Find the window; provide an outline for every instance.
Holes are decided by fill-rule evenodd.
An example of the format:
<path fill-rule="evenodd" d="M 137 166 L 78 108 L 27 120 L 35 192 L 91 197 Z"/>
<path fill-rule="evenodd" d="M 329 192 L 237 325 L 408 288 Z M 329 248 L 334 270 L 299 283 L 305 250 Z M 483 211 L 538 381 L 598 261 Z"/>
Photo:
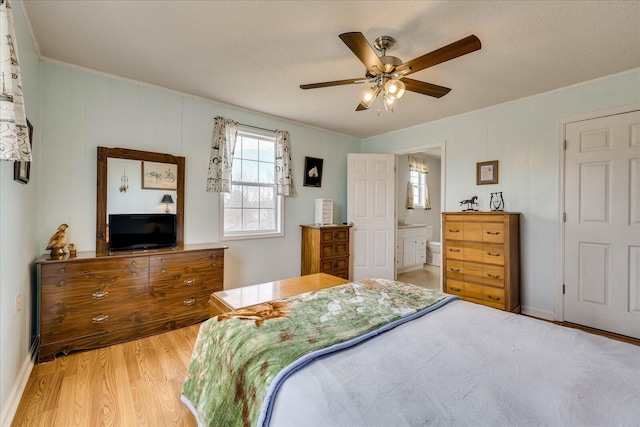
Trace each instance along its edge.
<path fill-rule="evenodd" d="M 276 195 L 275 153 L 275 133 L 260 133 L 251 129 L 239 126 L 232 165 L 231 193 L 221 193 L 222 240 L 283 236 L 282 196 Z"/>
<path fill-rule="evenodd" d="M 416 207 L 425 207 L 426 191 L 426 184 L 427 174 L 423 172 L 416 170 L 410 170 L 409 177 L 412 186 L 413 206 Z"/>

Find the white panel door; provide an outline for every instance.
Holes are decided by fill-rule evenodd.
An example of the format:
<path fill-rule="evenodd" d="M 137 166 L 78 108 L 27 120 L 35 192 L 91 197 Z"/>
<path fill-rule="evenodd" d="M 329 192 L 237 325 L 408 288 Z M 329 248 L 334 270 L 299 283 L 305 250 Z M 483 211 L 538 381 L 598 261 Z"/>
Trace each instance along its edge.
<path fill-rule="evenodd" d="M 381 278 L 394 279 L 395 215 L 394 211 L 395 201 L 395 156 L 391 154 L 348 154 L 348 181 L 347 220 L 353 224 L 352 233 L 352 262 L 353 280 L 368 278 Z"/>
<path fill-rule="evenodd" d="M 624 335 L 640 338 L 640 110 L 627 113 L 567 124 L 565 129 L 567 141 L 565 199 L 567 218 L 565 226 L 565 280 L 564 317 L 565 321 L 583 325 Z"/>

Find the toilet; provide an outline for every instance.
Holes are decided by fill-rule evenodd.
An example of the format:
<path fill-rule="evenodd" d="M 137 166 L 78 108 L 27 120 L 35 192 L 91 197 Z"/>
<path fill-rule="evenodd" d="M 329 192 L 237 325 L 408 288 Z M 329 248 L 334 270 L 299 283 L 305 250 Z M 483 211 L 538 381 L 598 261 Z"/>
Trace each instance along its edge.
<path fill-rule="evenodd" d="M 427 263 L 436 266 L 440 266 L 441 262 L 441 243 L 436 241 L 432 241 L 433 237 L 433 226 L 427 226 L 426 238 L 427 240 Z"/>

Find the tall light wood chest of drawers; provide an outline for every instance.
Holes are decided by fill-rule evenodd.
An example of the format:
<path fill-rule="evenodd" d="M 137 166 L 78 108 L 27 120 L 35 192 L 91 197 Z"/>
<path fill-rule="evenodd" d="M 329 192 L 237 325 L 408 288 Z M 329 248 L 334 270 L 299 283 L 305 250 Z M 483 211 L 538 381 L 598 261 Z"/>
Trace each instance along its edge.
<path fill-rule="evenodd" d="M 224 250 L 226 246 L 214 244 L 202 245 L 189 245 L 176 250 L 160 250 L 136 253 L 132 252 L 96 257 L 94 252 L 80 252 L 77 257 L 54 260 L 44 255 L 36 261 L 38 269 L 39 311 L 39 336 L 38 362 L 47 361 L 59 354 L 67 354 L 74 350 L 94 348 L 143 337 L 197 323 L 209 317 L 209 298 L 211 293 L 223 289 Z"/>
<path fill-rule="evenodd" d="M 301 275 L 305 275 L 319 273 L 325 273 L 346 279 L 349 279 L 349 239 L 350 225 L 331 226 L 311 225 L 301 225 L 302 231 L 301 266 Z"/>
<path fill-rule="evenodd" d="M 442 248 L 443 264 L 443 279 L 445 292 L 456 295 L 462 299 L 507 311 L 520 313 L 519 222 L 519 214 L 506 212 L 460 212 L 456 213 L 443 213 L 443 244 Z"/>

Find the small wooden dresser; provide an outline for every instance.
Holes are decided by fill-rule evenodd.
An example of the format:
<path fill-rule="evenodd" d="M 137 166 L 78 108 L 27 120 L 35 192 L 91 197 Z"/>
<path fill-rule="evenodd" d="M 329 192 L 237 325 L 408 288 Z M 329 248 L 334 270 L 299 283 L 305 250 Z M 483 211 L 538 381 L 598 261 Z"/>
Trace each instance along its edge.
<path fill-rule="evenodd" d="M 145 252 L 129 252 L 97 257 L 94 252 L 79 252 L 77 257 L 51 260 L 48 254 L 37 259 L 40 322 L 39 326 L 40 342 L 38 352 L 38 362 L 50 360 L 60 353 L 67 354 L 74 350 L 86 349 L 109 345 L 182 327 L 202 321 L 209 317 L 209 299 L 211 292 L 223 290 L 224 250 L 226 246 L 215 244 L 202 245 L 188 245 L 175 250 L 157 250 Z"/>
<path fill-rule="evenodd" d="M 349 279 L 349 234 L 351 226 L 347 225 L 324 226 L 318 225 L 301 225 L 302 229 L 301 268 L 301 275 L 305 275 L 317 273 L 325 273 L 346 279 Z"/>
<path fill-rule="evenodd" d="M 443 240 L 442 251 L 443 257 L 444 291 L 458 296 L 462 299 L 507 311 L 520 313 L 519 228 L 519 214 L 506 212 L 457 212 L 455 213 L 443 213 Z"/>

